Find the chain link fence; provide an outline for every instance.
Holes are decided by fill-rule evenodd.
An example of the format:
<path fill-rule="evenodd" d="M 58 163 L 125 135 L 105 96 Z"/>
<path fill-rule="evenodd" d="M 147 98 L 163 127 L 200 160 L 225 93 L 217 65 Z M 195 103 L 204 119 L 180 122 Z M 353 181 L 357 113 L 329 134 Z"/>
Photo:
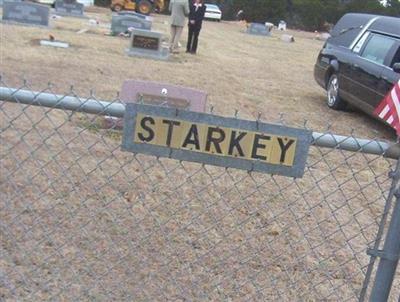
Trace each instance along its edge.
<path fill-rule="evenodd" d="M 18 89 L 2 88 L 0 95 L 0 169 L 0 300 L 9 301 L 335 301 L 357 301 L 369 298 L 375 271 L 375 256 L 367 255 L 367 248 L 379 249 L 383 243 L 393 206 L 388 194 L 397 188 L 396 168 L 396 160 L 384 156 L 396 157 L 387 144 L 375 141 L 358 140 L 353 137 L 339 137 L 329 133 L 317 134 L 310 150 L 303 178 L 297 179 L 198 164 L 120 151 L 122 133 L 117 119 L 106 119 L 104 115 L 122 116 L 123 105 L 117 100 L 111 103 L 97 101 L 95 97 L 80 99 L 75 96 L 57 96 L 48 89 L 35 94 L 24 86 Z M 400 278 L 398 272 L 394 279 L 389 301 L 397 301 L 400 291 Z M 347 141 L 359 142 L 351 151 L 342 150 Z M 52 96 L 56 102 L 50 105 L 42 95 Z M 325 148 L 318 145 L 318 137 L 331 147 Z M 374 146 L 375 154 L 363 153 L 370 146 Z"/>

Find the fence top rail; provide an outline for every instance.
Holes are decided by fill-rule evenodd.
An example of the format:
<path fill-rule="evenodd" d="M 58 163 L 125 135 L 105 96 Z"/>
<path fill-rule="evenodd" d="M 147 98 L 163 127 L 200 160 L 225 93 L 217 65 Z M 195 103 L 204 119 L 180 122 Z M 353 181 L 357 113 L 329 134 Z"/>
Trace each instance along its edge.
<path fill-rule="evenodd" d="M 77 96 L 66 96 L 49 93 L 4 87 L 0 87 L 0 101 L 10 102 L 38 106 L 67 110 L 83 112 L 92 114 L 105 115 L 122 118 L 125 112 L 125 105 L 119 102 L 111 102 L 99 100 L 92 98 L 81 98 Z M 382 155 L 387 158 L 400 159 L 400 145 L 399 143 L 357 138 L 350 136 L 342 136 L 329 133 L 312 132 L 313 140 L 312 145 L 316 146 L 369 154 Z"/>

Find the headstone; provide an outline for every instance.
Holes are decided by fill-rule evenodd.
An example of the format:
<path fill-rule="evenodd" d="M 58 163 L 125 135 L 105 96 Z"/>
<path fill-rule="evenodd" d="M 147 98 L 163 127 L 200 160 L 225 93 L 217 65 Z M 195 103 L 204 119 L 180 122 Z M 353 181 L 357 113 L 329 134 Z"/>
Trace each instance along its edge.
<path fill-rule="evenodd" d="M 285 42 L 290 43 L 295 42 L 295 40 L 293 36 L 291 35 L 284 34 L 281 36 L 281 40 Z"/>
<path fill-rule="evenodd" d="M 130 56 L 135 56 L 144 57 L 161 60 L 168 60 L 170 53 L 168 47 L 162 47 L 162 41 L 163 37 L 161 33 L 157 32 L 136 29 L 132 29 L 130 42 L 130 46 L 127 50 L 127 54 Z"/>
<path fill-rule="evenodd" d="M 4 2 L 4 1 L 15 2 L 22 2 L 22 0 L 0 0 L 0 7 L 2 7 Z"/>
<path fill-rule="evenodd" d="M 321 41 L 325 41 L 331 37 L 332 36 L 328 33 L 320 33 L 319 35 L 319 32 L 316 36 L 316 39 Z"/>
<path fill-rule="evenodd" d="M 129 103 L 141 103 L 151 105 L 161 106 L 199 112 L 205 112 L 206 108 L 207 94 L 202 91 L 190 88 L 168 84 L 163 83 L 134 80 L 125 80 L 121 88 L 120 97 L 121 101 L 126 104 Z M 104 126 L 106 128 L 110 128 L 121 129 L 123 124 L 122 119 L 118 119 L 106 116 Z"/>
<path fill-rule="evenodd" d="M 269 22 L 266 22 L 265 25 L 270 32 L 271 32 L 274 27 L 274 24 Z"/>
<path fill-rule="evenodd" d="M 13 22 L 33 25 L 42 26 L 49 26 L 49 13 L 50 9 L 49 6 L 39 4 L 31 2 L 11 2 L 6 0 L 3 4 L 3 9 L 2 20 L 8 22 Z"/>
<path fill-rule="evenodd" d="M 191 88 L 156 82 L 151 82 L 135 80 L 126 80 L 121 87 L 120 98 L 124 103 L 134 102 L 138 102 L 146 104 L 177 108 L 187 110 L 199 112 L 204 112 L 206 108 L 207 95 L 205 92 Z"/>
<path fill-rule="evenodd" d="M 150 21 L 136 17 L 137 16 L 123 15 L 112 15 L 111 31 L 113 35 L 117 35 L 121 33 L 126 33 L 128 30 L 128 28 L 132 28 L 144 30 L 151 30 L 152 23 Z"/>
<path fill-rule="evenodd" d="M 278 25 L 278 30 L 281 30 L 286 31 L 287 29 L 287 25 L 285 21 L 281 20 Z"/>
<path fill-rule="evenodd" d="M 256 35 L 270 36 L 271 35 L 270 30 L 264 25 L 266 24 L 256 23 L 250 23 L 250 25 L 247 30 L 247 33 L 251 34 Z"/>
<path fill-rule="evenodd" d="M 56 14 L 64 16 L 85 17 L 84 14 L 84 5 L 80 3 L 76 2 L 76 0 L 56 0 L 55 3 L 55 8 Z"/>
<path fill-rule="evenodd" d="M 126 11 L 125 10 L 118 12 L 117 15 L 122 16 L 131 16 L 138 17 L 138 18 L 150 21 L 154 20 L 153 19 L 152 17 L 145 15 L 132 11 Z"/>

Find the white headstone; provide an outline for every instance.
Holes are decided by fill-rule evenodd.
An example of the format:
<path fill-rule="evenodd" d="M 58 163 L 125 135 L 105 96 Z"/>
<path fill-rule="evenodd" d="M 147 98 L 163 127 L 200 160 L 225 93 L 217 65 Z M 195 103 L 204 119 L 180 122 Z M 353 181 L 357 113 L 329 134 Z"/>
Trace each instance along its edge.
<path fill-rule="evenodd" d="M 271 32 L 274 27 L 274 24 L 269 22 L 266 22 L 265 25 L 267 29 Z"/>
<path fill-rule="evenodd" d="M 278 30 L 281 30 L 286 31 L 287 29 L 287 25 L 285 21 L 281 20 L 278 25 Z"/>

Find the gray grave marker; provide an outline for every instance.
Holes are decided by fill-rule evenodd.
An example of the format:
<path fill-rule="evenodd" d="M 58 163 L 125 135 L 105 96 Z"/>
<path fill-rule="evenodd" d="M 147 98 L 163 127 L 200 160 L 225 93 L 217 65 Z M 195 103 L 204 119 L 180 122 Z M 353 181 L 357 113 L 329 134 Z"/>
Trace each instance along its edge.
<path fill-rule="evenodd" d="M 124 33 L 128 31 L 128 28 L 134 28 L 144 30 L 151 30 L 152 22 L 135 16 L 129 15 L 112 15 L 111 31 L 113 35 L 117 35 L 121 33 Z"/>
<path fill-rule="evenodd" d="M 250 25 L 247 30 L 247 33 L 251 34 L 256 35 L 270 36 L 271 34 L 270 30 L 265 24 L 257 23 L 250 23 Z"/>
<path fill-rule="evenodd" d="M 22 0 L 0 0 L 0 7 L 2 7 L 4 2 L 4 1 L 15 2 L 22 2 Z"/>
<path fill-rule="evenodd" d="M 42 26 L 48 26 L 49 22 L 49 12 L 50 8 L 48 6 L 34 3 L 30 2 L 11 2 L 6 0 L 3 4 L 3 11 L 2 20 L 8 22 L 12 22 Z"/>
<path fill-rule="evenodd" d="M 161 60 L 167 60 L 170 54 L 168 47 L 162 47 L 161 43 L 162 39 L 162 34 L 158 32 L 154 32 L 145 30 L 133 29 L 131 35 L 130 46 L 127 50 L 127 54 L 130 56 L 137 56 L 144 57 Z"/>
<path fill-rule="evenodd" d="M 120 94 L 120 99 L 124 104 L 133 103 L 140 103 L 187 110 L 198 112 L 204 112 L 206 108 L 207 94 L 202 91 L 190 88 L 168 84 L 135 80 L 126 80 L 122 86 Z M 112 128 L 121 129 L 123 124 L 122 119 L 117 119 L 110 117 L 106 117 L 104 126 L 107 128 Z"/>
<path fill-rule="evenodd" d="M 84 17 L 84 5 L 80 3 L 76 2 L 76 0 L 71 1 L 67 0 L 57 0 L 55 3 L 55 8 L 56 14 L 65 16 Z"/>
<path fill-rule="evenodd" d="M 138 17 L 138 18 L 150 21 L 152 21 L 153 18 L 149 16 L 145 15 L 132 11 L 121 11 L 116 14 L 119 16 L 131 16 Z"/>

